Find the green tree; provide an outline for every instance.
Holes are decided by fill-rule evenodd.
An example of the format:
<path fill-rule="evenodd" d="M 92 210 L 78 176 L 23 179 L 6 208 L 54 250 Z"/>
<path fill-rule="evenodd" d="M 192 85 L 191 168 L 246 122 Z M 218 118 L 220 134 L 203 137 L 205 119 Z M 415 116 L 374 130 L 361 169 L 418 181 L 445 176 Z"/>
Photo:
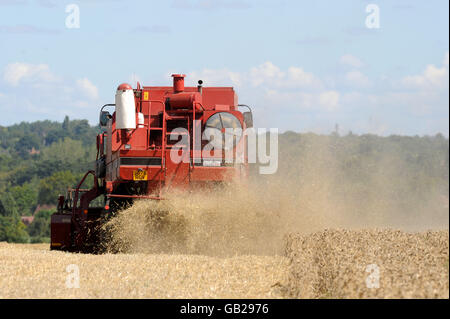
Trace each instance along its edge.
<path fill-rule="evenodd" d="M 19 216 L 16 202 L 12 194 L 8 192 L 4 192 L 4 193 L 0 195 L 0 215 L 7 217 L 17 217 Z"/>
<path fill-rule="evenodd" d="M 70 128 L 70 121 L 68 116 L 66 115 L 63 122 L 62 127 L 63 130 L 68 132 Z"/>
<path fill-rule="evenodd" d="M 15 186 L 10 189 L 10 191 L 15 201 L 18 211 L 20 215 L 29 215 L 32 211 L 32 209 L 36 206 L 37 202 L 37 191 L 34 187 L 29 184 L 25 184 L 21 186 Z"/>
<path fill-rule="evenodd" d="M 31 238 L 31 242 L 48 242 L 50 237 L 50 217 L 53 212 L 49 210 L 41 210 L 35 216 L 33 221 L 27 228 L 28 233 Z"/>
<path fill-rule="evenodd" d="M 36 150 L 40 148 L 39 138 L 36 135 L 28 134 L 19 139 L 15 144 L 14 148 L 18 155 L 26 159 L 29 157 L 29 153 L 33 148 L 36 149 Z"/>
<path fill-rule="evenodd" d="M 16 218 L 7 216 L 0 216 L 0 241 L 4 241 L 18 243 L 25 243 L 29 242 L 29 236 L 26 231 L 26 227 L 21 221 Z"/>
<path fill-rule="evenodd" d="M 74 187 L 78 180 L 78 176 L 74 175 L 69 171 L 60 171 L 62 172 L 57 172 L 50 176 L 41 180 L 39 187 L 38 200 L 38 204 L 55 204 L 57 200 L 58 195 L 65 194 L 68 187 Z"/>

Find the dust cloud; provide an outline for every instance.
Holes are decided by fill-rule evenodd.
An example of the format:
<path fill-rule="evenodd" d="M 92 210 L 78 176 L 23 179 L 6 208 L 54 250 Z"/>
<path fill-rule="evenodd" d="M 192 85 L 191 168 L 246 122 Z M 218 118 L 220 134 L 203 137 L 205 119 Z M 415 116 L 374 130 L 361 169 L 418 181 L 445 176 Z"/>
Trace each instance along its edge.
<path fill-rule="evenodd" d="M 349 143 L 339 145 L 340 140 L 322 136 L 306 135 L 294 146 L 285 135 L 280 144 L 279 169 L 275 175 L 258 175 L 255 167 L 251 167 L 251 176 L 247 182 L 238 181 L 212 189 L 194 190 L 187 192 L 172 190 L 165 195 L 166 200 L 160 201 L 141 200 L 121 212 L 105 225 L 112 237 L 108 247 L 109 251 L 131 252 L 198 254 L 212 256 L 257 255 L 283 255 L 283 243 L 287 234 L 292 233 L 308 234 L 326 229 L 353 229 L 392 228 L 410 232 L 431 229 L 448 229 L 448 183 L 426 184 L 431 179 L 413 167 L 393 149 L 385 148 L 372 155 L 365 155 L 359 146 Z M 423 189 L 416 186 L 424 184 Z"/>

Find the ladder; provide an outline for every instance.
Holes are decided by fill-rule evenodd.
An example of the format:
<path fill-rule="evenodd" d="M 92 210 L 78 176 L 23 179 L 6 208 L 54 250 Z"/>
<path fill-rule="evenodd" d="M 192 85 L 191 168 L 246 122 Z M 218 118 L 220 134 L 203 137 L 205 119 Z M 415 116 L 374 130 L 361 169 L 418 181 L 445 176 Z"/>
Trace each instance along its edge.
<path fill-rule="evenodd" d="M 167 179 L 167 161 L 166 154 L 167 149 L 173 147 L 168 145 L 168 138 L 172 135 L 181 135 L 178 133 L 172 132 L 167 130 L 167 123 L 171 121 L 186 121 L 186 125 L 189 139 L 187 145 L 189 153 L 189 174 L 188 172 L 189 183 L 191 180 L 191 173 L 194 167 L 193 160 L 193 144 L 191 141 L 192 137 L 190 136 L 192 127 L 194 136 L 195 128 L 195 112 L 184 111 L 182 112 L 172 111 L 168 111 L 163 108 L 162 135 L 162 142 L 161 171 L 164 175 L 164 181 L 168 180 Z M 161 173 L 159 176 L 159 187 L 160 195 L 161 197 L 162 183 Z M 191 122 L 191 118 L 190 114 L 192 114 L 192 125 Z"/>
<path fill-rule="evenodd" d="M 162 176 L 164 173 L 164 182 L 167 176 L 166 153 L 168 147 L 167 142 L 167 137 L 174 133 L 167 131 L 167 122 L 178 120 L 176 121 L 185 120 L 187 123 L 187 130 L 190 135 L 192 127 L 192 136 L 189 136 L 189 183 L 191 180 L 191 172 L 195 169 L 194 159 L 195 131 L 195 120 L 196 118 L 195 105 L 193 106 L 193 110 L 173 111 L 166 111 L 165 102 L 160 100 L 149 100 L 149 110 L 148 108 L 149 120 L 148 126 L 149 134 L 146 142 L 150 139 L 150 132 L 153 130 L 157 130 L 161 131 L 161 150 L 161 167 L 159 177 L 159 196 L 161 199 L 162 191 Z M 162 127 L 151 127 L 150 125 L 151 103 L 158 103 L 162 104 L 163 115 L 162 122 Z M 192 125 L 190 119 L 190 114 L 192 114 Z M 148 143 L 147 148 L 149 147 Z"/>

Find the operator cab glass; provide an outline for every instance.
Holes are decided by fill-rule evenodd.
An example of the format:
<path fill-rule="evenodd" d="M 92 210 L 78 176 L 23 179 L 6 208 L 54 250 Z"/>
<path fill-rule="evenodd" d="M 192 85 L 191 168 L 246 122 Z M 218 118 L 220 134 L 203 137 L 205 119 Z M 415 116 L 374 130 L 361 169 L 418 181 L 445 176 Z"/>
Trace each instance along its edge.
<path fill-rule="evenodd" d="M 240 122 L 238 118 L 232 114 L 227 112 L 218 112 L 207 119 L 205 126 L 205 130 L 204 134 L 208 141 L 217 149 L 223 149 L 228 150 L 234 148 L 239 142 L 242 135 L 242 127 Z M 226 145 L 230 138 L 233 141 L 232 146 Z M 216 135 L 218 137 L 222 137 L 222 141 L 215 140 Z"/>

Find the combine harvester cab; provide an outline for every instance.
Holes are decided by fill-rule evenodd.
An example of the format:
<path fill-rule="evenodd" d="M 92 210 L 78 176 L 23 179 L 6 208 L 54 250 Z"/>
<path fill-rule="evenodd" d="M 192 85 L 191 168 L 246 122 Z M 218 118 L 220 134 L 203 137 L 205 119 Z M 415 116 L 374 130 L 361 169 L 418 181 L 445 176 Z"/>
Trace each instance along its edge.
<path fill-rule="evenodd" d="M 175 188 L 185 189 L 195 187 L 206 188 L 238 178 L 245 179 L 248 175 L 247 138 L 243 131 L 253 126 L 252 114 L 249 106 L 237 104 L 237 96 L 232 87 L 203 87 L 201 79 L 196 87 L 184 87 L 184 74 L 173 74 L 173 86 L 151 87 L 141 87 L 138 81 L 136 90 L 127 84 L 122 84 L 116 89 L 115 104 L 105 104 L 100 111 L 99 122 L 103 132 L 97 135 L 97 152 L 95 170 L 88 171 L 76 187 L 68 190 L 67 196 L 59 196 L 57 212 L 51 216 L 51 249 L 56 250 L 87 252 L 99 252 L 103 239 L 100 229 L 104 221 L 113 214 L 137 199 L 161 200 L 168 189 Z M 92 188 L 88 189 L 81 188 L 85 181 L 91 175 L 93 179 Z M 248 112 L 241 112 L 238 107 L 248 107 Z M 112 115 L 104 109 L 115 107 Z M 232 137 L 226 136 L 234 129 Z M 215 151 L 211 151 L 212 145 Z"/>

